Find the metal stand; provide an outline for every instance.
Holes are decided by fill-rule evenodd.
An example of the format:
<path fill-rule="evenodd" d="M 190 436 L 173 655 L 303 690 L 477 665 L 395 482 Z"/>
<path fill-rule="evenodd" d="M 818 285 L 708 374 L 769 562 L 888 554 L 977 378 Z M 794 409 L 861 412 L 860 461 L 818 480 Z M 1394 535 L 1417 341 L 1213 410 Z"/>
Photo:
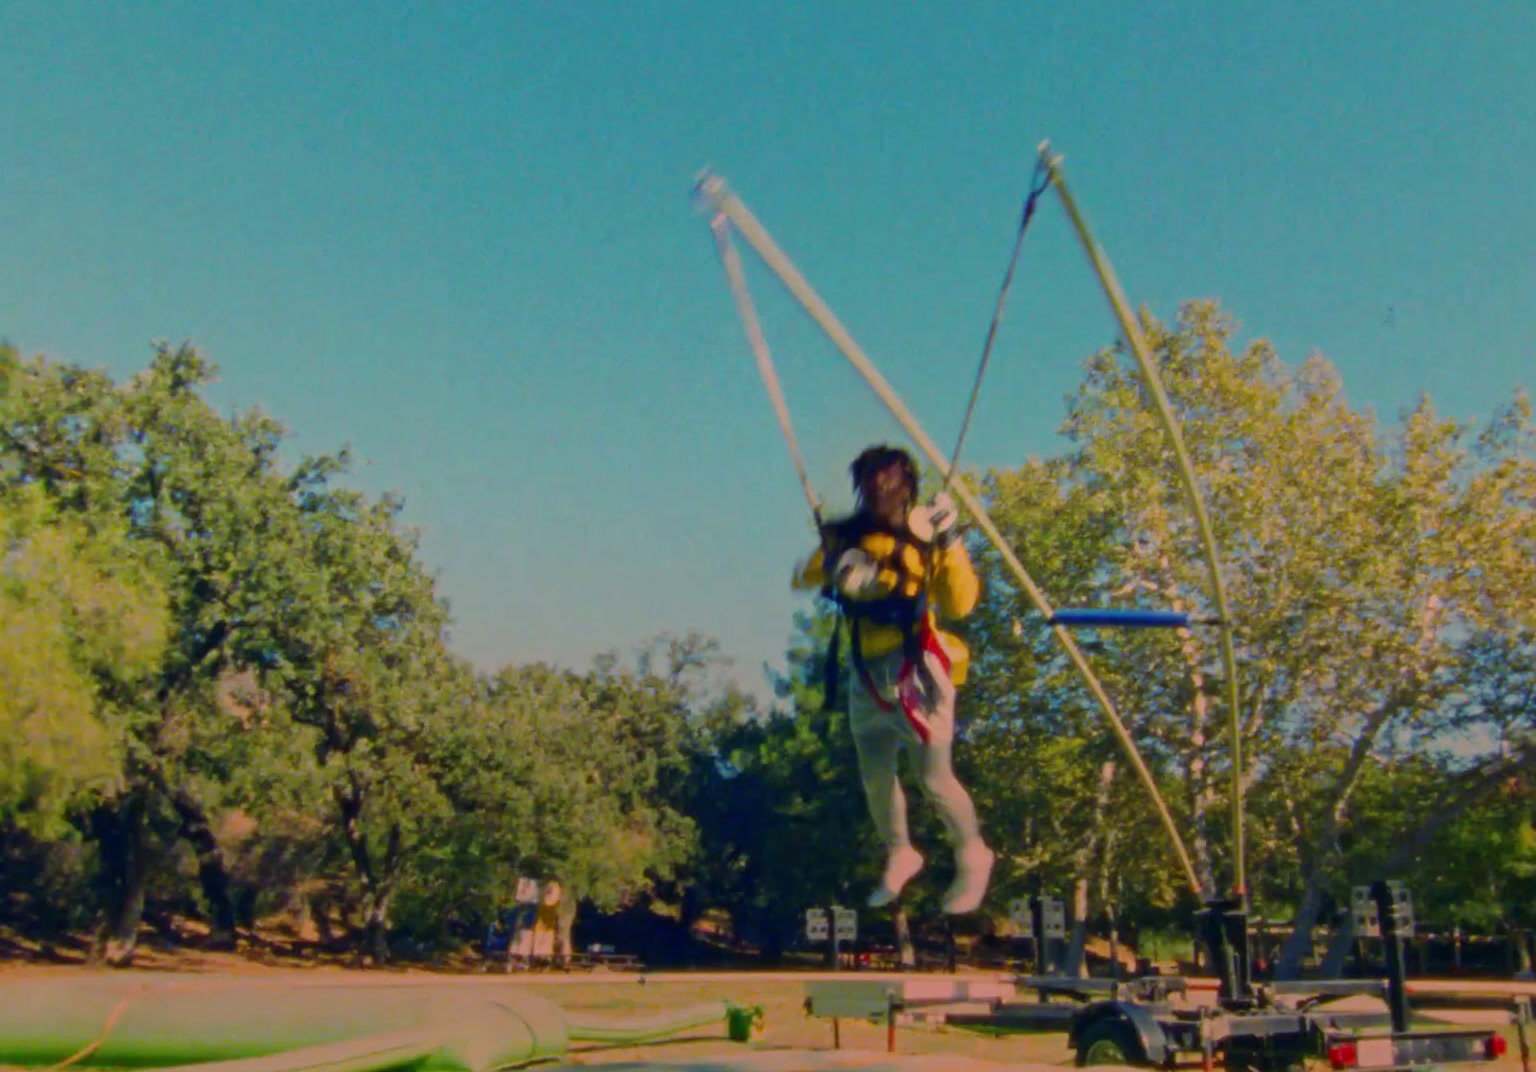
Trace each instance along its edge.
<path fill-rule="evenodd" d="M 1242 898 L 1211 899 L 1197 915 L 1197 924 L 1210 956 L 1219 984 L 1218 998 L 1223 1008 L 1235 1011 L 1251 1009 L 1257 1004 L 1252 987 L 1251 948 L 1248 934 L 1246 906 Z"/>
<path fill-rule="evenodd" d="M 1384 952 L 1388 986 L 1387 996 L 1393 1031 L 1402 1034 L 1409 1029 L 1405 963 L 1405 937 L 1413 928 L 1412 900 L 1409 891 L 1398 882 L 1378 881 L 1370 886 L 1371 897 L 1376 906 Z"/>

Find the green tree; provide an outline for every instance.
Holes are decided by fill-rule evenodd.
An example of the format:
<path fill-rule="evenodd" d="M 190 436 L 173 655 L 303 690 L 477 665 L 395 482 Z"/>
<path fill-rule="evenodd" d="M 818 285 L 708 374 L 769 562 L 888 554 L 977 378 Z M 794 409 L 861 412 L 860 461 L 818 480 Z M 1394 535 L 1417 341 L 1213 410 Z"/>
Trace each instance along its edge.
<path fill-rule="evenodd" d="M 289 557 L 275 582 L 278 598 L 261 647 L 250 654 L 262 689 L 273 698 L 278 733 L 297 733 L 311 748 L 309 760 L 284 776 L 301 779 L 310 801 L 331 817 L 355 881 L 365 947 L 377 961 L 387 958 L 391 906 L 410 867 L 409 861 L 451 816 L 451 804 L 442 789 L 437 744 L 451 720 L 473 709 L 468 672 L 448 655 L 443 641 L 448 615 L 417 556 L 416 536 L 398 525 L 400 502 L 388 497 L 375 502 L 352 490 L 329 486 L 345 458 L 306 459 L 288 482 L 294 507 L 279 516 Z"/>
<path fill-rule="evenodd" d="M 824 605 L 797 616 L 795 642 L 789 654 L 790 673 L 776 684 L 787 707 L 718 722 L 710 731 L 710 746 L 701 753 L 693 784 L 692 814 L 701 828 L 694 876 L 710 903 L 729 912 L 737 935 L 754 940 L 768 959 L 778 958 L 798 929 L 804 910 L 813 906 L 858 904 L 884 866 L 868 815 L 843 699 L 848 683 L 844 672 L 837 699 L 830 707 L 823 702 L 825 660 L 833 619 Z M 925 823 L 926 810 L 914 805 L 914 831 L 920 842 L 934 836 L 934 823 Z M 921 795 L 909 784 L 909 796 L 916 802 Z M 916 896 L 924 886 L 915 882 L 911 891 Z"/>
<path fill-rule="evenodd" d="M 1124 776 L 1118 749 L 1102 728 L 1102 715 L 1055 640 L 1010 581 L 996 550 L 979 544 L 973 553 L 985 581 L 982 602 L 962 627 L 973 651 L 972 681 L 959 693 L 969 782 L 999 857 L 990 900 L 994 906 L 1028 895 L 1067 896 L 1077 926 L 1111 907 L 1111 892 L 1126 887 L 1140 891 L 1141 902 L 1169 909 L 1179 888 L 1163 833 L 1153 820 L 1140 786 Z M 1123 535 L 1112 505 L 1077 481 L 1070 459 L 1031 460 L 1019 469 L 987 473 L 980 485 L 999 528 L 1058 606 L 1095 606 L 1121 583 L 1113 568 Z M 1138 692 L 1147 638 L 1125 634 L 1085 640 L 1097 673 L 1118 703 L 1176 816 L 1187 824 L 1190 809 L 1169 750 L 1158 745 L 1158 714 Z"/>
<path fill-rule="evenodd" d="M 158 665 L 146 681 L 119 689 L 113 700 L 132 713 L 116 794 L 99 799 L 86 825 L 99 847 L 107 905 L 105 956 L 117 964 L 131 957 L 147 881 L 167 860 L 167 835 L 192 847 L 216 934 L 229 939 L 235 922 L 223 849 L 212 829 L 216 807 L 259 804 L 240 790 L 302 796 L 308 771 L 281 748 L 253 748 L 267 715 L 306 719 L 322 735 L 314 756 L 365 891 L 367 925 L 377 932 L 387 911 L 396 844 L 389 821 L 376 849 L 368 825 L 382 808 L 368 809 L 363 799 L 387 798 L 381 783 L 395 788 L 399 801 L 430 808 L 431 795 L 414 792 L 409 750 L 391 746 L 372 757 L 371 712 L 387 709 L 390 728 L 424 720 L 432 696 L 449 678 L 441 644 L 443 614 L 413 557 L 415 545 L 395 528 L 398 503 L 373 503 L 329 485 L 347 467 L 345 454 L 307 459 L 289 474 L 277 462 L 283 427 L 258 412 L 222 419 L 200 396 L 215 370 L 189 348 L 160 348 L 147 370 L 119 389 L 102 375 L 44 361 L 4 363 L 4 463 L 9 485 L 40 487 L 57 507 L 86 519 L 113 518 L 157 568 L 170 618 Z M 229 683 L 255 680 L 261 697 L 254 705 L 232 702 Z M 264 762 L 259 772 L 237 766 Z"/>
<path fill-rule="evenodd" d="M 1339 868 L 1342 837 L 1366 771 L 1398 761 L 1408 748 L 1440 750 L 1467 745 L 1469 725 L 1480 726 L 1502 744 L 1473 756 L 1454 778 L 1464 789 L 1525 750 L 1529 717 L 1508 696 L 1469 698 L 1487 688 L 1486 661 L 1476 657 L 1480 640 L 1528 629 L 1533 607 L 1531 578 L 1536 498 L 1528 404 L 1520 397 L 1480 435 L 1436 416 L 1427 402 L 1405 416 L 1395 436 L 1383 437 L 1370 416 L 1349 409 L 1336 375 L 1317 357 L 1292 373 L 1261 340 L 1233 352 L 1234 323 L 1212 303 L 1190 303 L 1172 327 L 1146 321 L 1146 334 L 1178 414 L 1217 529 L 1239 639 L 1247 786 L 1254 833 L 1250 886 L 1260 900 L 1296 904 L 1304 936 Z M 1212 611 L 1196 535 L 1161 431 L 1144 402 L 1142 385 L 1115 352 L 1095 355 L 1063 428 L 1074 446 L 1066 457 L 986 476 L 986 490 L 1030 567 L 1058 604 Z M 1224 792 L 1231 775 L 1220 666 L 1213 635 L 1195 630 L 1104 634 L 1097 663 L 1187 830 L 1197 868 L 1213 881 L 1232 835 Z M 1037 621 L 988 558 L 989 608 L 976 629 L 982 657 L 971 709 L 977 721 L 1051 741 L 1076 740 L 1083 724 L 1052 725 L 1077 710 Z M 1067 829 L 1082 829 L 1102 807 L 1089 790 L 1100 768 L 1087 762 L 1057 775 L 1058 800 L 1074 812 Z M 1039 772 L 1022 756 L 1011 770 L 1017 782 Z M 1024 643 L 1007 638 L 1016 620 Z"/>
<path fill-rule="evenodd" d="M 58 510 L 38 484 L 21 484 L 0 492 L 0 536 L 4 550 L 0 565 L 0 627 L 7 641 L 0 649 L 0 822 L 44 838 L 66 836 L 68 814 L 118 790 L 132 727 L 132 710 L 123 708 L 121 697 L 134 694 L 161 659 L 167 624 L 165 600 L 152 568 L 111 517 L 87 521 Z"/>
<path fill-rule="evenodd" d="M 565 949 L 578 903 L 609 912 L 663 892 L 677 898 L 695 854 L 695 825 L 687 810 L 689 778 L 710 720 L 728 719 L 740 695 L 728 688 L 718 695 L 703 682 L 722 658 L 716 641 L 693 633 L 655 638 L 640 652 L 632 668 L 624 668 L 616 655 L 604 655 L 584 674 L 537 664 L 505 667 L 479 681 L 474 705 L 442 728 L 433 762 L 454 813 L 437 828 L 411 894 L 417 906 L 435 898 L 445 912 L 452 909 L 480 921 L 495 917 L 520 876 L 559 881 L 564 889 L 562 924 Z"/>

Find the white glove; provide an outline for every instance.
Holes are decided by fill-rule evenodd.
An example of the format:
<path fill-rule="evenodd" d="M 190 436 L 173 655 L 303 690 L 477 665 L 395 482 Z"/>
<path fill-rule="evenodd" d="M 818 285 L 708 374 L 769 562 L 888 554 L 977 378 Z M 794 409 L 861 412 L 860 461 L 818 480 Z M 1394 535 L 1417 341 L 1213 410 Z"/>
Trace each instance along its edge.
<path fill-rule="evenodd" d="M 834 583 L 839 591 L 850 597 L 863 597 L 874 594 L 878 586 L 879 568 L 873 558 L 862 549 L 854 548 L 842 553 L 836 561 L 833 572 Z"/>
<path fill-rule="evenodd" d="M 956 525 L 958 518 L 958 510 L 948 494 L 940 492 L 929 505 L 913 508 L 908 519 L 908 528 L 912 535 L 944 550 L 954 543 L 958 536 Z"/>
<path fill-rule="evenodd" d="M 942 550 L 952 545 L 958 537 L 957 523 L 958 519 L 958 510 L 952 498 L 946 492 L 940 492 L 933 500 L 929 507 L 929 521 L 932 531 L 931 541 Z"/>

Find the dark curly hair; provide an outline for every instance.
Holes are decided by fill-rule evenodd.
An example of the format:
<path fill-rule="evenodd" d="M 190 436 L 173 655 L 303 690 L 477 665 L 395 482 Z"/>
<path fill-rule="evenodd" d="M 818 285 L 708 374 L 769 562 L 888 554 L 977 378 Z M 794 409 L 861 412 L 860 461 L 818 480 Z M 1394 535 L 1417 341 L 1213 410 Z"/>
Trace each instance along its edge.
<path fill-rule="evenodd" d="M 853 489 L 862 500 L 864 485 L 868 478 L 894 464 L 900 466 L 906 481 L 910 498 L 915 501 L 918 493 L 919 477 L 916 462 L 908 452 L 902 449 L 881 444 L 868 447 L 857 456 L 850 465 Z"/>

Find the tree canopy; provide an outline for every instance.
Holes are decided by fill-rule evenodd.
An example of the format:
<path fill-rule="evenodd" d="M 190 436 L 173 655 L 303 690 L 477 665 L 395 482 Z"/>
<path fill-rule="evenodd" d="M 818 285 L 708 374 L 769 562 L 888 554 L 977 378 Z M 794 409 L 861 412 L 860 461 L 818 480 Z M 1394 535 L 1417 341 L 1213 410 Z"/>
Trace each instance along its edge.
<path fill-rule="evenodd" d="M 447 642 L 451 616 L 394 496 L 370 497 L 350 487 L 347 451 L 288 459 L 285 427 L 257 410 L 222 417 L 203 398 L 216 370 L 190 347 L 160 347 L 130 381 L 0 348 L 0 626 L 0 881 L 42 899 L 71 873 L 98 926 L 103 957 L 126 963 L 145 912 L 168 905 L 207 918 L 215 941 L 232 941 L 264 912 L 312 918 L 324 933 L 382 960 L 395 940 L 461 942 L 504 909 L 520 876 L 557 880 L 593 911 L 667 899 L 686 924 L 713 907 L 768 953 L 786 947 L 806 906 L 858 902 L 880 867 L 839 696 L 822 696 L 831 613 L 819 605 L 800 616 L 776 703 L 768 709 L 713 676 L 727 656 L 695 632 L 661 634 L 627 661 L 610 655 L 581 671 L 513 660 L 488 673 L 457 659 Z M 1470 924 L 1529 928 L 1536 721 L 1536 432 L 1523 394 L 1480 427 L 1440 415 L 1428 399 L 1388 421 L 1350 404 L 1338 375 L 1318 356 L 1290 369 L 1263 340 L 1238 344 L 1237 325 L 1215 302 L 1190 303 L 1171 324 L 1143 322 L 1215 523 L 1238 641 L 1249 891 L 1257 911 L 1297 921 L 1293 964 L 1351 884 L 1389 876 L 1413 882 L 1427 911 Z M 1020 895 L 1072 892 L 1079 918 L 1172 919 L 1186 909 L 1162 834 L 1080 679 L 992 549 L 969 535 L 986 596 L 960 628 L 974 651 L 971 683 L 960 692 L 958 765 L 1000 857 L 988 914 Z M 1019 558 L 1057 605 L 1213 612 L 1195 528 L 1164 436 L 1123 353 L 1092 354 L 1064 418 L 1062 453 L 968 476 Z M 1100 631 L 1082 637 L 1212 889 L 1232 880 L 1231 755 L 1222 664 L 1208 628 Z M 909 908 L 935 909 L 944 868 L 913 883 Z M 918 839 L 936 843 L 940 829 L 912 792 Z"/>

